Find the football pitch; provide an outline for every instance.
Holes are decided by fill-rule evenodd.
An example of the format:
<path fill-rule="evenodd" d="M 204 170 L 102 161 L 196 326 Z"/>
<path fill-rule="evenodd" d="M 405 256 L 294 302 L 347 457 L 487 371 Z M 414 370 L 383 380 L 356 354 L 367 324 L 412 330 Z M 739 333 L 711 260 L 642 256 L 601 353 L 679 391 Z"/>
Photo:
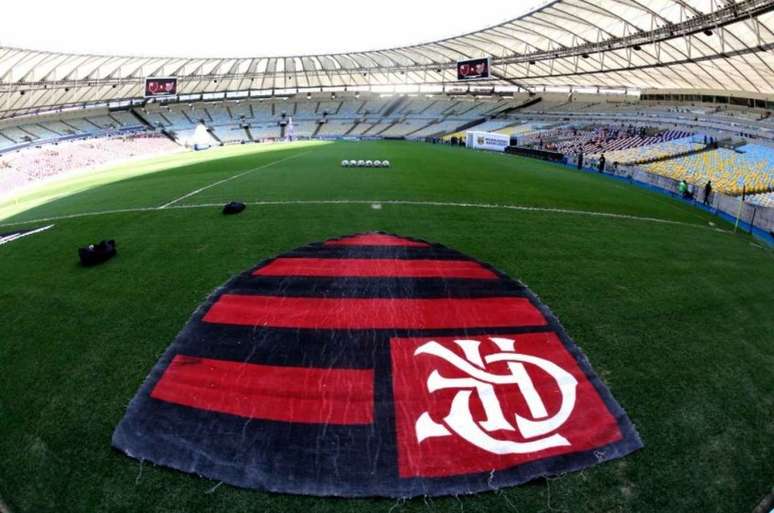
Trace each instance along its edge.
<path fill-rule="evenodd" d="M 140 161 L 50 184 L 0 204 L 0 233 L 54 224 L 52 229 L 0 246 L 0 497 L 12 512 L 82 512 L 413 511 L 714 512 L 751 511 L 771 489 L 774 466 L 774 252 L 723 221 L 679 201 L 620 181 L 529 159 L 419 143 L 380 141 L 239 146 Z M 636 425 L 646 447 L 629 456 L 581 471 L 480 495 L 399 501 L 383 499 L 330 499 L 248 491 L 132 459 L 110 447 L 112 433 L 144 378 L 201 302 L 218 286 L 258 262 L 310 242 L 378 230 L 440 243 L 493 266 L 524 283 L 551 308 Z M 119 256 L 104 265 L 89 269 L 78 266 L 76 248 L 103 239 L 116 239 Z M 341 168 L 343 159 L 391 160 L 390 169 Z M 221 206 L 234 199 L 248 204 L 241 216 L 222 216 Z"/>

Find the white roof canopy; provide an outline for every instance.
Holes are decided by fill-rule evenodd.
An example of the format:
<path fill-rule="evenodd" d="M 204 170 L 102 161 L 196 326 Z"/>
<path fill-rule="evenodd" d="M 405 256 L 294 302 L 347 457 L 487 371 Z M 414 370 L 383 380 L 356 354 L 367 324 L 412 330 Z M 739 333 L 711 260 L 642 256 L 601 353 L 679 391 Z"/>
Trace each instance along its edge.
<path fill-rule="evenodd" d="M 173 76 L 179 79 L 178 94 L 270 90 L 308 90 L 424 84 L 456 84 L 456 61 L 476 57 L 491 57 L 494 79 L 475 85 L 520 87 L 559 86 L 647 89 L 738 91 L 766 94 L 774 94 L 774 0 L 557 0 L 516 19 L 469 34 L 419 45 L 372 51 L 322 55 L 240 58 L 181 58 L 80 55 L 0 47 L 0 116 L 28 113 L 41 109 L 142 98 L 144 77 Z"/>

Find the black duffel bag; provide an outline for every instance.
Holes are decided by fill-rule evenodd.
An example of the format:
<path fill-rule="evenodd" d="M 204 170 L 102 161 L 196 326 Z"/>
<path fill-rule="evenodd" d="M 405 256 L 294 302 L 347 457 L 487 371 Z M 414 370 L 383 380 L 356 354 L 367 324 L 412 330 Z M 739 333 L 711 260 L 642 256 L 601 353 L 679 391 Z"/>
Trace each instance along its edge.
<path fill-rule="evenodd" d="M 81 264 L 85 266 L 93 266 L 105 262 L 117 254 L 115 240 L 104 240 L 96 244 L 92 244 L 87 247 L 79 248 L 78 252 Z"/>
<path fill-rule="evenodd" d="M 223 214 L 227 215 L 231 215 L 240 213 L 245 210 L 246 207 L 244 203 L 238 202 L 230 202 L 224 206 L 223 210 Z"/>

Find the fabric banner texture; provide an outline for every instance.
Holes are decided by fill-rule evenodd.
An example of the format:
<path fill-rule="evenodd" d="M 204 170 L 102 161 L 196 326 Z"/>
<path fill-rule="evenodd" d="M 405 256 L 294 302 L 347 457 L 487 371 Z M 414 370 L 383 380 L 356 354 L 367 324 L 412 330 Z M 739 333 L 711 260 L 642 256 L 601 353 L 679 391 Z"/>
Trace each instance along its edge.
<path fill-rule="evenodd" d="M 524 286 L 491 267 L 444 246 L 383 233 L 367 233 L 308 245 L 259 264 L 220 287 L 196 312 L 152 370 L 114 432 L 112 445 L 132 457 L 242 487 L 305 495 L 411 497 L 476 493 L 581 469 L 629 454 L 643 446 L 632 423 L 548 308 Z"/>

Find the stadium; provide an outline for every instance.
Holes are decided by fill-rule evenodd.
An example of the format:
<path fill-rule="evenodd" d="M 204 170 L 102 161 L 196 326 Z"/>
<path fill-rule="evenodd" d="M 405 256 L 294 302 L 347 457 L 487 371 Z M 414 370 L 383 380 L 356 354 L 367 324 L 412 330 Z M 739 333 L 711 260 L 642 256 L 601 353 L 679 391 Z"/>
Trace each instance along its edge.
<path fill-rule="evenodd" d="M 84 50 L 29 47 L 0 35 L 0 513 L 315 511 L 418 512 L 774 512 L 774 0 L 553 0 L 498 5 L 503 21 L 424 36 L 383 47 L 366 35 L 348 40 L 345 52 L 327 48 L 324 35 L 350 28 L 395 33 L 379 15 L 332 5 L 309 51 L 252 53 L 236 47 L 230 57 L 139 50 L 104 50 L 97 38 Z M 146 21 L 199 33 L 201 25 L 147 13 Z M 419 22 L 436 27 L 467 16 L 451 7 Z M 315 16 L 287 4 L 278 23 Z"/>

